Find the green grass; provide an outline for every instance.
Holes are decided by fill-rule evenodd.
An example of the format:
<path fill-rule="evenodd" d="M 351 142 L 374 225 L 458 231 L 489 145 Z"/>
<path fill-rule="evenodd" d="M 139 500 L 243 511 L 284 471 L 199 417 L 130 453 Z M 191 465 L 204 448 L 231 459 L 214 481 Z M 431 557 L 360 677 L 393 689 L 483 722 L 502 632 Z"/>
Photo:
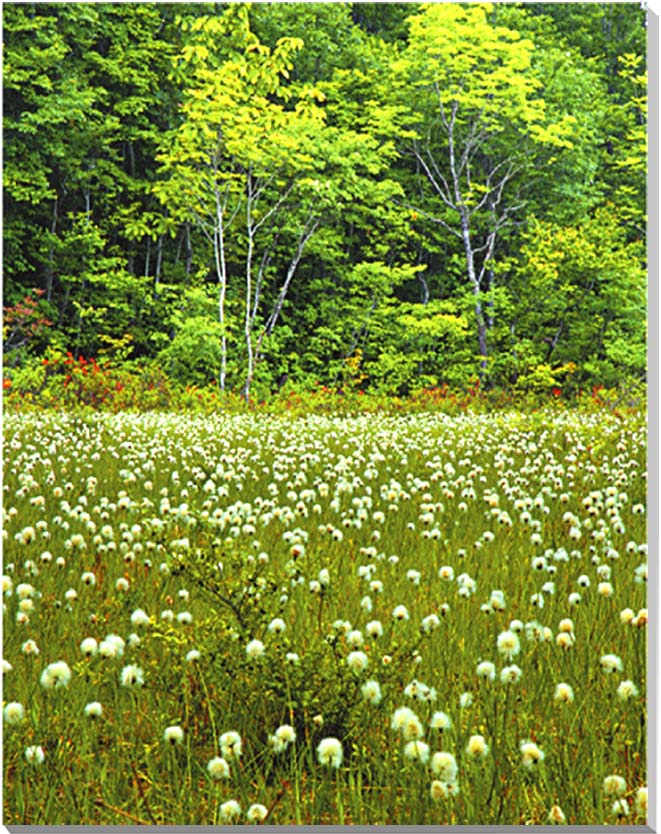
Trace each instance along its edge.
<path fill-rule="evenodd" d="M 635 570 L 646 563 L 645 423 L 642 417 L 512 412 L 489 416 L 317 417 L 139 415 L 7 415 L 4 422 L 4 660 L 4 704 L 21 703 L 25 719 L 4 725 L 4 824 L 222 824 L 234 799 L 242 809 L 235 822 L 246 822 L 249 807 L 268 824 L 544 824 L 555 804 L 573 824 L 612 824 L 615 795 L 605 795 L 604 779 L 611 774 L 625 779 L 626 822 L 644 822 L 637 791 L 646 784 L 646 665 L 646 584 Z M 391 727 L 393 712 L 404 705 L 416 712 L 429 756 L 442 749 L 455 755 L 459 774 L 448 798 L 433 799 L 431 763 L 409 758 L 405 738 Z M 241 738 L 241 756 L 227 759 L 228 779 L 211 779 L 207 763 L 223 754 L 220 736 L 232 730 Z M 122 657 L 83 656 L 79 644 L 90 636 L 100 644 L 112 633 L 126 641 Z M 68 685 L 47 689 L 40 683 L 45 667 L 64 660 L 72 672 Z M 328 736 L 340 740 L 343 755 L 340 767 L 319 764 L 316 746 Z M 518 619 L 520 652 L 509 660 L 498 653 L 497 637 Z M 535 741 L 545 758 L 529 769 L 524 766 L 520 743 Z M 270 738 L 282 725 L 292 726 L 297 739 L 277 753 Z M 144 686 L 121 686 L 122 670 L 132 664 L 143 670 Z M 474 760 L 465 751 L 473 735 L 485 737 L 487 756 Z M 606 674 L 599 659 L 609 653 L 621 658 L 624 671 Z M 368 703 L 361 690 L 368 680 L 379 681 L 380 703 Z M 448 713 L 452 728 L 434 731 L 428 724 L 435 711 Z M 501 683 L 500 670 L 515 663 L 522 672 L 518 683 Z M 559 646 L 560 621 L 573 623 L 573 645 Z M 351 651 L 363 651 L 368 666 L 355 672 L 346 661 Z M 553 700 L 559 682 L 573 687 L 572 703 Z M 429 688 L 423 701 L 406 694 L 414 679 Z M 495 664 L 495 681 L 477 676 L 481 660 Z M 632 680 L 638 694 L 623 701 L 617 687 Z M 43 764 L 25 760 L 30 745 L 43 748 Z M 504 611 L 488 606 L 495 589 L 504 592 Z M 182 743 L 165 741 L 165 729 L 182 727 Z M 102 703 L 100 718 L 84 715 L 90 702 Z M 264 653 L 249 657 L 245 647 L 257 639 Z M 474 580 L 474 591 L 460 591 L 462 573 Z M 370 637 L 367 624 L 379 620 L 383 634 Z M 145 625 L 130 619 L 138 608 L 148 613 Z M 404 605 L 409 618 L 394 620 L 395 607 Z M 284 620 L 284 632 L 268 630 L 274 619 Z M 632 609 L 635 623 L 622 623 L 624 609 Z M 27 640 L 35 641 L 39 654 L 23 651 Z M 452 567 L 453 579 L 441 579 L 440 568 Z M 587 590 L 576 584 L 582 574 L 591 580 Z M 543 609 L 530 603 L 536 593 L 544 599 Z M 467 691 L 473 704 L 460 706 Z M 547 567 L 532 567 L 543 556 Z"/>

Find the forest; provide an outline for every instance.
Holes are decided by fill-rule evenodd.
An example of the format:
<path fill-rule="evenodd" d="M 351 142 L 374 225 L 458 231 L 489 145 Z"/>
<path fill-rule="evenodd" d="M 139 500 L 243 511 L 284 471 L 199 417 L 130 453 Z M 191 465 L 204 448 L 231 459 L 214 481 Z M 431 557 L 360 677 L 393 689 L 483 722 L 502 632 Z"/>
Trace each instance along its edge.
<path fill-rule="evenodd" d="M 481 388 L 567 397 L 598 387 L 626 389 L 644 383 L 646 368 L 646 11 L 639 3 L 254 3 L 43 3 L 3 4 L 4 276 L 4 393 L 36 396 L 76 372 L 104 369 L 248 398 L 325 387 L 404 397 L 422 390 Z"/>

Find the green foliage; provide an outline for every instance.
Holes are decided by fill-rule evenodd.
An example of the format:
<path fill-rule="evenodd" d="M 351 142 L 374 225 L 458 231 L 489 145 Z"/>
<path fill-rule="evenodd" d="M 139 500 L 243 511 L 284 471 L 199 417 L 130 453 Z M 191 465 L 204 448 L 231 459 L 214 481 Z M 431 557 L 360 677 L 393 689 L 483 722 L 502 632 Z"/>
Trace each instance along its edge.
<path fill-rule="evenodd" d="M 159 360 L 169 376 L 181 384 L 204 385 L 216 378 L 221 359 L 220 346 L 221 327 L 217 321 L 201 316 L 191 316 L 186 319 L 176 334 L 170 345 L 159 353 Z"/>
<path fill-rule="evenodd" d="M 527 339 L 532 349 L 530 359 L 541 364 L 574 362 L 578 353 L 582 360 L 575 375 L 575 384 L 583 384 L 592 377 L 607 385 L 615 385 L 622 376 L 633 377 L 645 374 L 646 337 L 645 333 L 646 279 L 641 248 L 637 243 L 626 244 L 626 228 L 619 222 L 615 206 L 599 211 L 581 227 L 561 227 L 539 222 L 533 225 L 522 249 L 522 257 L 509 285 L 519 300 L 516 327 L 518 339 Z"/>
<path fill-rule="evenodd" d="M 3 8 L 4 251 L 5 365 L 17 373 L 48 349 L 95 357 L 115 341 L 118 359 L 164 362 L 179 387 L 219 379 L 225 390 L 266 399 L 289 383 L 302 388 L 343 383 L 347 360 L 361 352 L 359 390 L 402 396 L 447 383 L 459 389 L 477 374 L 495 388 L 521 392 L 560 386 L 565 392 L 643 377 L 646 363 L 645 261 L 647 128 L 645 10 L 631 4 L 291 4 L 49 3 L 7 3 Z M 38 313 L 20 314 L 21 306 L 36 291 Z"/>

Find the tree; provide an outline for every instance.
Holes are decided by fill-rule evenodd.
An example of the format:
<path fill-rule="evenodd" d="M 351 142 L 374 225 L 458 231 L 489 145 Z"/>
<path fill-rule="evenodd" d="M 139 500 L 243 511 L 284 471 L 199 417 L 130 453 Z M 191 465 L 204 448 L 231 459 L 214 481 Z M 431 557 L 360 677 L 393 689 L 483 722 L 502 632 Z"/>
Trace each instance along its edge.
<path fill-rule="evenodd" d="M 170 4 L 67 4 L 37 3 L 3 6 L 4 38 L 4 184 L 5 192 L 4 241 L 6 291 L 13 299 L 29 287 L 41 287 L 60 334 L 75 351 L 96 348 L 99 326 L 113 330 L 140 327 L 144 285 L 137 279 L 139 254 L 125 232 L 125 211 L 133 203 L 136 212 L 146 210 L 145 185 L 150 177 L 157 138 L 174 113 L 174 93 L 165 76 L 170 47 Z M 106 309 L 103 315 L 90 312 L 93 306 Z"/>
<path fill-rule="evenodd" d="M 516 333 L 515 348 L 509 359 L 504 353 L 499 359 L 503 370 L 509 373 L 514 381 L 534 374 L 536 367 L 566 367 L 571 362 L 575 367 L 573 384 L 584 384 L 593 379 L 610 386 L 625 380 L 644 376 L 646 363 L 646 277 L 643 261 L 644 252 L 640 242 L 626 243 L 626 227 L 615 205 L 610 204 L 596 210 L 591 218 L 575 226 L 564 226 L 532 219 L 524 238 L 520 256 L 509 285 L 512 329 Z"/>
<path fill-rule="evenodd" d="M 183 123 L 168 137 L 158 158 L 162 177 L 153 190 L 169 209 L 173 220 L 192 219 L 212 245 L 218 288 L 218 320 L 221 327 L 221 359 L 218 379 L 221 390 L 225 390 L 227 371 L 227 337 L 226 304 L 228 288 L 228 234 L 233 226 L 242 221 L 245 247 L 244 332 L 248 357 L 245 390 L 247 396 L 254 369 L 255 355 L 253 332 L 265 270 L 270 260 L 267 246 L 256 269 L 256 236 L 264 229 L 272 229 L 276 220 L 297 194 L 303 176 L 312 170 L 306 150 L 307 133 L 319 124 L 319 114 L 302 95 L 290 110 L 285 107 L 288 97 L 281 84 L 291 68 L 291 56 L 301 43 L 291 39 L 282 39 L 273 51 L 263 46 L 250 31 L 246 6 L 236 6 L 221 17 L 196 18 L 190 26 L 196 37 L 181 53 L 178 70 L 186 79 L 188 87 L 183 106 Z M 282 292 L 285 296 L 306 242 L 316 227 L 310 206 L 306 206 L 297 227 L 297 242 Z M 227 38 L 232 48 L 219 55 L 214 50 L 214 43 Z M 274 308 L 267 326 L 273 328 L 283 301 Z"/>
<path fill-rule="evenodd" d="M 483 305 L 483 294 L 489 291 L 498 235 L 522 213 L 525 203 L 520 175 L 527 168 L 534 143 L 548 143 L 560 147 L 567 146 L 572 118 L 552 126 L 545 123 L 545 103 L 539 96 L 540 82 L 529 72 L 534 44 L 507 27 L 495 25 L 489 20 L 492 5 L 430 4 L 409 20 L 411 42 L 394 68 L 394 78 L 403 94 L 414 98 L 408 123 L 415 131 L 406 148 L 415 161 L 419 177 L 432 188 L 427 209 L 415 204 L 415 210 L 462 242 L 465 278 L 473 298 L 481 374 L 486 372 L 488 352 L 487 334 L 488 324 Z"/>
<path fill-rule="evenodd" d="M 162 179 L 153 187 L 175 221 L 190 218 L 202 230 L 213 250 L 214 266 L 218 287 L 218 319 L 222 329 L 219 386 L 224 391 L 227 381 L 229 324 L 226 313 L 227 295 L 237 292 L 229 267 L 242 261 L 243 280 L 242 311 L 245 359 L 243 394 L 247 399 L 256 365 L 279 320 L 293 280 L 309 242 L 316 232 L 368 189 L 387 200 L 393 191 L 387 183 L 370 180 L 380 175 L 394 149 L 368 133 L 326 125 L 322 108 L 323 94 L 313 86 L 288 84 L 294 54 L 303 46 L 298 39 L 281 38 L 273 50 L 260 43 L 250 29 L 246 6 L 231 7 L 221 18 L 199 18 L 191 24 L 196 37 L 182 51 L 178 69 L 188 84 L 181 127 L 168 136 L 159 157 Z M 272 261 L 278 255 L 282 277 L 278 289 L 266 287 L 268 277 L 275 278 Z M 270 298 L 270 311 L 263 312 L 264 297 Z M 283 261 L 283 247 L 289 250 Z"/>

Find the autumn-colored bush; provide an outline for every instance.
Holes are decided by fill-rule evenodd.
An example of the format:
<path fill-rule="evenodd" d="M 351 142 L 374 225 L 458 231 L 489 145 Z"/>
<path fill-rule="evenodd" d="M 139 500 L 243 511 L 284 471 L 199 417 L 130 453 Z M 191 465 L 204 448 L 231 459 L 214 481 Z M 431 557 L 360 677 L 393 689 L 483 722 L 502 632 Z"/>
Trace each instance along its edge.
<path fill-rule="evenodd" d="M 51 349 L 43 357 L 30 359 L 19 368 L 7 369 L 3 384 L 3 402 L 6 409 L 16 411 L 35 408 L 74 411 L 187 411 L 207 414 L 217 411 L 232 413 L 254 411 L 295 416 L 307 414 L 407 413 L 433 412 L 452 416 L 464 413 L 480 413 L 513 408 L 524 411 L 533 411 L 546 406 L 559 410 L 576 407 L 592 412 L 611 409 L 614 413 L 631 414 L 646 407 L 646 391 L 643 382 L 611 390 L 599 385 L 588 392 L 567 393 L 555 385 L 546 390 L 512 392 L 502 388 L 483 386 L 477 377 L 464 386 L 451 387 L 446 384 L 415 390 L 407 396 L 393 396 L 349 383 L 334 388 L 318 382 L 311 386 L 297 386 L 290 383 L 271 395 L 250 397 L 247 401 L 237 392 L 221 392 L 215 382 L 207 385 L 183 384 L 173 379 L 156 363 L 100 360 Z"/>

